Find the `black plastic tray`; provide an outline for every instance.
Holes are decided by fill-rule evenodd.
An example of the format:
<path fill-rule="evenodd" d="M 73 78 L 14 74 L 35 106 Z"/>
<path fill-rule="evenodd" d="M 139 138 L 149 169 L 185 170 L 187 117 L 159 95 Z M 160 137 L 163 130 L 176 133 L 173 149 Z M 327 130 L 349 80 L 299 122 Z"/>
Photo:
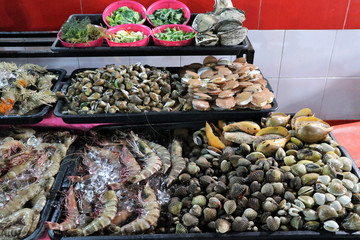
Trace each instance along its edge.
<path fill-rule="evenodd" d="M 221 233 L 205 233 L 167 234 L 149 234 L 120 236 L 98 236 L 76 237 L 64 237 L 51 230 L 48 231 L 49 237 L 53 240 L 133 240 L 145 240 L 172 239 L 215 240 L 222 239 L 226 240 L 235 239 L 247 240 L 270 239 L 303 240 L 304 238 L 315 239 L 359 239 L 360 235 L 360 231 L 352 232 L 339 231 L 335 233 L 328 232 L 323 230 L 319 231 L 308 231 L 304 230 L 298 231 L 287 231 L 267 232 L 263 231 L 255 232 L 246 232 L 219 234 Z M 144 134 L 149 134 L 160 137 L 166 141 L 166 137 L 170 137 L 171 130 L 179 128 L 186 128 L 195 130 L 205 126 L 205 121 L 197 121 L 195 122 L 187 122 L 165 123 L 142 125 L 112 126 L 101 126 L 94 128 L 98 131 L 111 133 L 115 130 L 123 130 L 121 131 L 132 130 Z M 345 156 L 351 159 L 353 167 L 352 172 L 360 178 L 360 171 L 356 164 L 343 146 L 338 146 L 343 156 Z M 51 221 L 58 222 L 61 215 L 61 209 L 57 208 L 52 216 Z M 69 184 L 68 181 L 64 186 L 68 188 Z M 329 135 L 336 141 L 332 133 Z"/>
<path fill-rule="evenodd" d="M 25 115 L 1 115 L 0 118 L 0 125 L 17 124 L 34 124 L 39 122 L 43 120 L 43 118 L 50 108 L 50 106 L 45 105 L 39 107 L 39 112 L 33 114 Z M 58 79 L 57 80 L 54 84 L 51 91 L 55 92 L 59 90 L 62 84 L 62 82 L 66 75 L 67 71 L 63 69 L 48 69 L 47 68 L 48 72 L 54 73 L 59 75 Z"/>
<path fill-rule="evenodd" d="M 268 115 L 268 113 L 276 111 L 278 108 L 277 100 L 274 98 L 271 109 L 257 110 L 245 109 L 217 111 L 213 110 L 209 111 L 193 111 L 183 112 L 179 111 L 173 112 L 147 112 L 135 113 L 95 114 L 78 114 L 74 115 L 62 114 L 62 109 L 66 102 L 62 99 L 57 102 L 54 111 L 54 115 L 62 118 L 65 123 L 75 124 L 90 123 L 109 123 L 132 124 L 157 123 L 176 122 L 185 122 L 206 120 L 211 121 L 220 119 L 227 120 L 239 120 L 259 118 Z M 75 78 L 75 74 L 82 71 L 91 69 L 92 71 L 96 68 L 82 68 L 73 71 L 69 80 L 64 85 L 61 91 L 65 94 L 69 85 L 71 82 L 71 78 Z M 178 68 L 166 68 L 171 72 L 175 73 Z M 271 91 L 273 91 L 268 81 L 267 88 Z"/>
<path fill-rule="evenodd" d="M 50 192 L 50 196 L 47 197 L 47 201 L 45 206 L 41 214 L 40 220 L 37 227 L 33 233 L 24 239 L 25 240 L 32 240 L 39 239 L 45 229 L 44 222 L 48 220 L 52 213 L 56 195 L 62 187 L 62 184 L 68 179 L 66 178 L 71 170 L 74 169 L 74 163 L 71 156 L 68 156 L 63 159 Z M 68 155 L 74 151 L 74 147 L 70 146 L 70 147 L 67 152 Z"/>
<path fill-rule="evenodd" d="M 152 38 L 147 46 L 141 47 L 109 47 L 105 38 L 102 47 L 82 48 L 68 48 L 63 46 L 60 41 L 56 38 L 50 49 L 55 52 L 65 52 L 77 54 L 79 56 L 84 56 L 97 54 L 113 56 L 168 56 L 191 55 L 236 55 L 237 57 L 241 57 L 245 54 L 249 63 L 253 63 L 254 51 L 248 38 L 238 45 L 234 46 L 219 46 L 219 45 L 207 47 L 194 46 L 174 47 L 155 46 Z M 82 19 L 86 17 L 90 18 L 92 24 L 106 26 L 102 19 L 102 14 L 74 14 L 69 17 L 68 21 L 73 18 Z M 196 15 L 197 14 L 192 14 L 190 19 L 187 25 L 191 25 Z M 146 20 L 145 25 L 151 27 Z"/>

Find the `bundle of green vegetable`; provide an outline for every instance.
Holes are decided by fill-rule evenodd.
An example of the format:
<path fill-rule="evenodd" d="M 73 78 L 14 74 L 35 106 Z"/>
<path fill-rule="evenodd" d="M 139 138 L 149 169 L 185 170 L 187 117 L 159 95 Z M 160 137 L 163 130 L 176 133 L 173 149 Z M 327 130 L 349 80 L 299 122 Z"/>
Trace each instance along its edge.
<path fill-rule="evenodd" d="M 143 19 L 140 13 L 135 11 L 132 9 L 125 6 L 123 6 L 114 11 L 108 17 L 107 15 L 106 20 L 110 26 L 114 26 L 124 24 L 141 24 L 141 23 Z"/>
<path fill-rule="evenodd" d="M 71 18 L 70 21 L 65 22 L 62 26 L 60 31 L 61 31 L 60 37 L 63 41 L 74 44 L 79 43 L 85 43 L 99 39 L 99 38 L 104 36 L 105 32 L 105 28 L 99 27 L 92 25 L 90 19 L 86 17 L 82 20 L 81 21 L 75 18 Z"/>
<path fill-rule="evenodd" d="M 164 32 L 155 33 L 154 36 L 158 39 L 166 41 L 180 41 L 190 39 L 194 37 L 195 36 L 195 32 L 186 32 L 182 30 L 180 30 L 176 28 L 166 28 L 164 31 Z"/>
<path fill-rule="evenodd" d="M 110 36 L 110 40 L 117 43 L 126 43 L 139 41 L 147 37 L 143 32 L 139 31 L 135 32 L 136 31 L 131 31 L 121 30 L 117 32 L 115 32 L 117 33 Z"/>
<path fill-rule="evenodd" d="M 186 22 L 186 18 L 185 18 L 183 9 L 181 8 L 175 10 L 171 8 L 168 9 L 164 8 L 162 9 L 158 9 L 154 11 L 152 15 L 147 15 L 149 19 L 154 26 L 158 26 L 170 24 L 182 24 Z"/>

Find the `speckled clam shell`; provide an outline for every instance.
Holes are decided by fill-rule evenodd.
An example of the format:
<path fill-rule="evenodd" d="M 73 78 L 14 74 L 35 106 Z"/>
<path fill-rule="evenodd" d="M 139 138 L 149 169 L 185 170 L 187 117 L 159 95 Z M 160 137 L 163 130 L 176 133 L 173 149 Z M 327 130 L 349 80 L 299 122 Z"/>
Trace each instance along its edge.
<path fill-rule="evenodd" d="M 266 220 L 266 224 L 270 231 L 277 231 L 279 229 L 281 222 L 279 217 L 275 217 L 269 216 Z"/>
<path fill-rule="evenodd" d="M 250 226 L 249 220 L 245 217 L 239 217 L 239 216 L 235 218 L 233 222 L 231 227 L 232 229 L 232 231 L 238 232 L 242 232 L 247 230 Z"/>

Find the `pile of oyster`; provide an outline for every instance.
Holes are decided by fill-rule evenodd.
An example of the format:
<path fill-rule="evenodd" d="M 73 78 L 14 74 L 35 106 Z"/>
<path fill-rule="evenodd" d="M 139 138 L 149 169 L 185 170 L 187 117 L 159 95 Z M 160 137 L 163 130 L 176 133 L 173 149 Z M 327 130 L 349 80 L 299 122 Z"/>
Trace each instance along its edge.
<path fill-rule="evenodd" d="M 181 82 L 187 85 L 188 89 L 188 94 L 192 100 L 192 107 L 197 110 L 206 111 L 213 109 L 216 110 L 233 110 L 238 108 L 263 109 L 269 109 L 275 95 L 267 88 L 267 81 L 264 79 L 257 66 L 247 63 L 244 58 L 239 58 L 232 62 L 223 58 L 219 60 L 212 56 L 208 56 L 203 60 L 203 64 L 193 64 L 183 67 L 181 75 Z"/>
<path fill-rule="evenodd" d="M 160 69 L 153 67 L 145 67 L 138 63 L 133 65 L 123 66 L 108 65 L 104 68 L 99 68 L 95 70 L 87 70 L 80 72 L 72 79 L 65 98 L 67 103 L 63 109 L 63 114 L 86 114 L 107 113 L 128 112 L 135 113 L 149 111 L 176 111 L 185 110 L 192 107 L 190 103 L 186 104 L 187 100 L 180 97 L 186 93 L 186 88 L 179 83 L 175 82 L 171 83 L 171 73 L 164 69 Z"/>
<path fill-rule="evenodd" d="M 352 172 L 352 159 L 342 156 L 338 145 L 328 134 L 332 129 L 328 124 L 313 116 L 310 109 L 301 109 L 290 121 L 290 116 L 280 113 L 274 114 L 262 121 L 263 129 L 256 122 L 245 121 L 228 124 L 220 121 L 218 127 L 208 124 L 185 140 L 191 153 L 186 167 L 170 190 L 171 198 L 167 206 L 168 213 L 162 213 L 159 221 L 166 227 L 158 228 L 158 232 L 192 233 L 214 231 L 221 233 L 233 231 L 261 231 L 320 230 L 335 232 L 341 229 L 352 231 L 360 231 L 360 189 L 359 178 Z M 230 139 L 226 133 L 235 134 Z"/>
<path fill-rule="evenodd" d="M 209 13 L 203 14 L 198 14 L 195 18 L 193 22 L 192 26 L 197 32 L 195 36 L 195 42 L 197 46 L 213 46 L 218 43 L 221 45 L 238 45 L 245 39 L 247 35 L 248 29 L 242 26 L 242 24 L 245 19 L 245 12 L 240 9 L 234 8 L 231 0 L 215 0 L 214 11 Z"/>

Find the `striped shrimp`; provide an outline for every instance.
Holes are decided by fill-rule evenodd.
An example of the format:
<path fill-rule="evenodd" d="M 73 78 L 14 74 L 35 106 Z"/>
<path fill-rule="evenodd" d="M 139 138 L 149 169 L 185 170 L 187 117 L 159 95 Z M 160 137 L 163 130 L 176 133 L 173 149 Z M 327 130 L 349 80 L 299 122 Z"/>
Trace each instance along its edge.
<path fill-rule="evenodd" d="M 6 205 L 1 208 L 0 209 L 0 219 L 6 217 L 15 212 L 21 209 L 26 203 L 27 202 L 32 199 L 42 191 L 44 187 L 48 184 L 48 180 L 42 180 L 42 181 L 29 185 L 19 190 L 16 194 L 16 196 L 11 199 Z"/>
<path fill-rule="evenodd" d="M 21 238 L 26 237 L 32 225 L 33 220 L 34 212 L 32 209 L 26 208 L 24 208 L 0 220 L 0 226 L 2 226 L 4 228 L 10 227 L 12 225 L 17 222 L 21 221 L 23 224 L 19 235 Z"/>
<path fill-rule="evenodd" d="M 158 155 L 162 162 L 162 172 L 165 173 L 166 173 L 171 166 L 171 159 L 169 151 L 166 148 L 159 144 L 149 141 L 145 140 L 145 142 L 148 146 L 154 150 L 157 155 Z"/>
<path fill-rule="evenodd" d="M 34 197 L 31 201 L 33 207 L 32 208 L 36 213 L 40 213 L 43 209 L 46 203 L 46 194 L 44 190 L 38 194 L 38 195 Z"/>
<path fill-rule="evenodd" d="M 68 191 L 67 196 L 65 199 L 65 209 L 68 211 L 67 216 L 65 220 L 61 223 L 49 222 L 45 222 L 45 224 L 49 229 L 54 230 L 65 231 L 76 227 L 76 223 L 77 219 L 79 216 L 79 212 L 77 206 L 76 200 L 75 199 L 75 195 L 73 187 L 73 185 L 71 185 Z"/>
<path fill-rule="evenodd" d="M 139 155 L 143 155 L 144 157 L 145 166 L 139 174 L 139 175 L 135 176 L 131 179 L 129 181 L 133 183 L 137 183 L 148 178 L 161 169 L 162 165 L 162 163 L 159 157 L 145 142 L 132 132 L 131 133 L 132 139 L 129 143 Z"/>
<path fill-rule="evenodd" d="M 175 179 L 176 180 L 181 173 L 186 167 L 186 162 L 182 156 L 182 147 L 179 141 L 175 139 L 174 139 L 171 145 L 171 157 L 172 167 L 170 172 L 168 176 L 165 180 L 167 187 L 169 187 L 172 183 Z"/>
<path fill-rule="evenodd" d="M 152 188 L 147 183 L 142 192 L 145 197 L 140 197 L 143 206 L 143 210 L 141 214 L 138 218 L 131 222 L 121 227 L 114 227 L 112 230 L 117 234 L 121 234 L 123 235 L 136 233 L 140 233 L 144 232 L 152 227 L 156 227 L 157 223 L 160 213 L 160 205 Z"/>
<path fill-rule="evenodd" d="M 127 179 L 130 179 L 136 176 L 141 172 L 141 168 L 140 166 L 134 157 L 126 146 L 124 145 L 121 151 L 122 151 L 121 158 L 122 161 L 121 162 L 125 165 L 126 169 L 126 175 L 128 175 Z"/>
<path fill-rule="evenodd" d="M 111 190 L 108 190 L 104 195 L 104 200 L 103 209 L 98 218 L 95 219 L 86 226 L 84 228 L 78 229 L 72 229 L 67 231 L 70 235 L 85 236 L 87 236 L 100 230 L 106 227 L 111 224 L 111 221 L 115 218 L 117 211 L 118 198 L 117 197 L 115 191 Z"/>

